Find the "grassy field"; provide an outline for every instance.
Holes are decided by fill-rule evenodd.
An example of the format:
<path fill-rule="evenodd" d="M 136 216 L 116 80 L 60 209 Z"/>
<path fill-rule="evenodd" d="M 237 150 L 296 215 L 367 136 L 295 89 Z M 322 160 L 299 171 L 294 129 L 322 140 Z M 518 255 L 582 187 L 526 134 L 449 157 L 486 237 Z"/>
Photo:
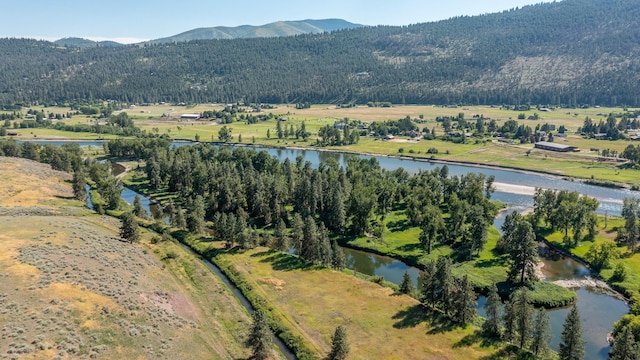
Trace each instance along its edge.
<path fill-rule="evenodd" d="M 263 299 L 264 306 L 289 330 L 303 337 L 305 345 L 321 357 L 329 352 L 332 333 L 338 325 L 346 325 L 350 350 L 350 359 L 416 359 L 501 358 L 496 345 L 484 343 L 478 336 L 478 328 L 471 326 L 459 328 L 437 317 L 427 315 L 422 307 L 415 299 L 402 295 L 397 295 L 391 290 L 349 275 L 327 269 L 307 268 L 288 255 L 259 248 L 240 253 L 218 255 L 218 261 L 223 261 L 242 277 L 256 295 Z M 223 244 L 216 242 L 208 242 L 197 245 L 201 251 L 213 248 L 220 250 Z"/>
<path fill-rule="evenodd" d="M 359 144 L 332 148 L 338 150 L 398 156 L 398 155 L 453 161 L 469 162 L 488 165 L 547 172 L 558 175 L 601 180 L 640 186 L 640 177 L 637 170 L 619 169 L 614 161 L 599 161 L 597 153 L 589 149 L 608 149 L 620 152 L 633 143 L 628 140 L 613 141 L 586 139 L 574 134 L 588 116 L 596 121 L 604 120 L 609 113 L 621 113 L 623 108 L 560 109 L 544 112 L 535 110 L 525 111 L 504 110 L 499 107 L 479 106 L 452 108 L 429 106 L 404 105 L 387 108 L 371 108 L 364 106 L 343 109 L 332 105 L 315 105 L 308 109 L 297 109 L 283 104 L 263 112 L 284 116 L 289 120 L 282 124 L 288 127 L 292 125 L 299 128 L 304 120 L 307 129 L 312 135 L 308 141 L 276 138 L 276 121 L 272 120 L 255 124 L 236 122 L 226 125 L 232 129 L 233 142 L 252 143 L 271 146 L 315 146 L 317 133 L 321 127 L 347 118 L 368 122 L 402 118 L 408 115 L 413 118 L 423 117 L 425 121 L 420 127 L 436 130 L 437 135 L 442 134 L 442 129 L 434 119 L 439 116 L 455 116 L 462 112 L 468 120 L 478 113 L 493 119 L 500 125 L 506 120 L 513 119 L 534 128 L 545 123 L 566 127 L 569 131 L 567 139 L 556 137 L 556 142 L 579 147 L 582 151 L 578 153 L 559 153 L 534 149 L 532 145 L 510 145 L 486 139 L 469 138 L 466 144 L 457 144 L 435 140 L 414 141 L 400 136 L 392 141 L 382 141 L 367 137 L 361 137 Z M 180 119 L 181 114 L 223 109 L 221 105 L 201 104 L 192 107 L 164 105 L 140 106 L 124 110 L 134 121 L 137 126 L 152 133 L 165 134 L 175 139 L 199 139 L 203 141 L 217 141 L 220 124 L 207 120 L 189 121 Z M 71 133 L 45 129 L 19 129 L 20 139 L 48 138 L 93 139 L 107 139 L 111 136 L 83 133 Z M 94 119 L 86 116 L 75 116 L 64 122 L 85 123 Z M 541 120 L 516 120 L 522 112 L 527 117 L 537 112 Z M 62 108 L 36 108 L 47 112 L 62 113 L 70 110 Z M 438 154 L 427 154 L 427 149 L 438 149 Z M 269 129 L 270 137 L 266 137 Z"/>
<path fill-rule="evenodd" d="M 15 158 L 0 158 L 0 176 L 3 186 L 0 190 L 0 246 L 0 321 L 3 325 L 0 350 L 9 357 L 48 358 L 133 358 L 228 359 L 247 358 L 250 354 L 243 344 L 251 321 L 248 315 L 222 283 L 197 259 L 171 241 L 150 244 L 151 234 L 144 232 L 142 244 L 130 244 L 120 241 L 118 236 L 119 220 L 96 215 L 71 198 L 70 175 L 50 170 L 49 166 Z"/>

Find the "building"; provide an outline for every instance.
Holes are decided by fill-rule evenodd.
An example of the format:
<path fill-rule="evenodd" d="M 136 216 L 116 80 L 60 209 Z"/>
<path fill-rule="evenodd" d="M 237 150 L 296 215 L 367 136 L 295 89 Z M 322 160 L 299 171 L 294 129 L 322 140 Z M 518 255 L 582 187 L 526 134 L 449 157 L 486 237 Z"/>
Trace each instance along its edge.
<path fill-rule="evenodd" d="M 578 152 L 579 150 L 577 147 L 549 142 L 541 141 L 542 142 L 537 142 L 534 146 L 535 148 L 545 150 L 559 152 Z"/>
<path fill-rule="evenodd" d="M 200 114 L 195 114 L 195 113 L 193 114 L 183 114 L 181 115 L 181 119 L 187 119 L 196 120 L 200 119 Z"/>

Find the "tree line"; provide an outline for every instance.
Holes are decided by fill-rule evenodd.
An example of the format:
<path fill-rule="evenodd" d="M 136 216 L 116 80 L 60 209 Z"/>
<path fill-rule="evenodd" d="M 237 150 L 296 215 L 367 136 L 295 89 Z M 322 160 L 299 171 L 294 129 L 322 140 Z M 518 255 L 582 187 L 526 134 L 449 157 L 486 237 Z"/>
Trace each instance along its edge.
<path fill-rule="evenodd" d="M 99 99 L 116 100 L 128 103 L 176 102 L 199 103 L 313 103 L 499 104 L 618 105 L 640 105 L 638 82 L 634 76 L 637 71 L 638 31 L 633 25 L 640 14 L 633 0 L 604 1 L 568 0 L 561 2 L 535 5 L 498 13 L 404 26 L 376 26 L 320 34 L 278 38 L 195 41 L 171 44 L 68 49 L 49 42 L 23 39 L 0 39 L 0 54 L 4 62 L 0 67 L 0 103 L 5 104 Z M 534 75 L 524 72 L 517 64 L 523 58 L 538 65 L 539 58 L 563 64 Z M 556 71 L 564 77 L 562 82 L 557 81 Z"/>

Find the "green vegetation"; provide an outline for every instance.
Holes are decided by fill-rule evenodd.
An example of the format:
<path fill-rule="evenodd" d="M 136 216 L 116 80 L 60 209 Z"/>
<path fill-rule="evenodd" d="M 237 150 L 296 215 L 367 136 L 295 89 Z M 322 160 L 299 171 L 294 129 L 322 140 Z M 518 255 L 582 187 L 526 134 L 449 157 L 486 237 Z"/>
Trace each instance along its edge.
<path fill-rule="evenodd" d="M 154 102 L 193 103 L 285 103 L 386 104 L 512 104 L 519 113 L 526 113 L 532 104 L 563 104 L 576 107 L 586 104 L 637 106 L 639 90 L 635 75 L 638 30 L 633 26 L 639 15 L 635 0 L 618 0 L 613 5 L 607 0 L 568 0 L 560 2 L 539 4 L 497 13 L 401 27 L 390 26 L 366 27 L 330 33 L 279 38 L 181 42 L 160 45 L 116 47 L 66 48 L 48 42 L 23 39 L 1 39 L 0 47 L 3 63 L 0 80 L 3 85 L 0 100 L 2 104 L 70 101 L 74 99 L 99 98 L 139 104 Z M 591 26 L 597 20 L 600 26 Z"/>

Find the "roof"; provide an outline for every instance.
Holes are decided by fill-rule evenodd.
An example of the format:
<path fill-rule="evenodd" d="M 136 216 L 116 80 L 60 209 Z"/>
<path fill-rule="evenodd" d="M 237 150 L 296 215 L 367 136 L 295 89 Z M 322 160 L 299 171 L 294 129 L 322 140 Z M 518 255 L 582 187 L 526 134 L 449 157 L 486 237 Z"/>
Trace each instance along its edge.
<path fill-rule="evenodd" d="M 534 144 L 537 146 L 541 146 L 549 148 L 562 149 L 560 150 L 575 148 L 575 146 L 572 146 L 554 143 L 552 142 L 541 141 Z"/>

